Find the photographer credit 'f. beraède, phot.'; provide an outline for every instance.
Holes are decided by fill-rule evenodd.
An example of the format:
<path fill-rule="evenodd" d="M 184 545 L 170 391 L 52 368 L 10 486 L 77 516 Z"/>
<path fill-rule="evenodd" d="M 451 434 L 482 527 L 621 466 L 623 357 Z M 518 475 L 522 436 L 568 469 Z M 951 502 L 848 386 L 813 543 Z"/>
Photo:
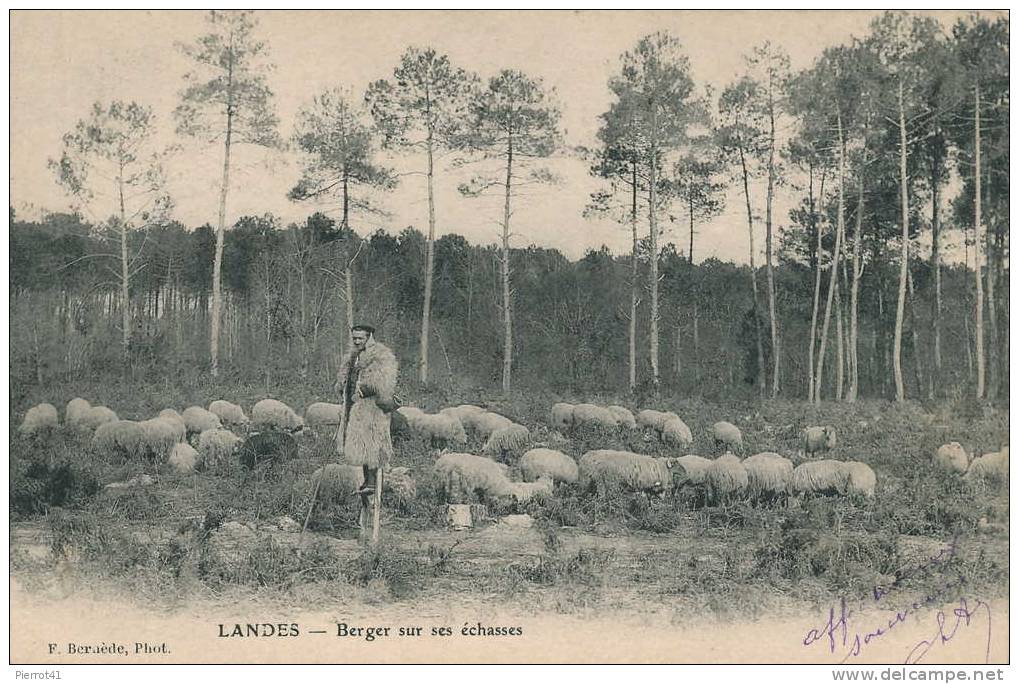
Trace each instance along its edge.
<path fill-rule="evenodd" d="M 988 664 L 1008 662 L 1009 30 L 1007 11 L 40 11 L 10 13 L 10 487 L 11 658 L 12 664 L 559 662 Z"/>

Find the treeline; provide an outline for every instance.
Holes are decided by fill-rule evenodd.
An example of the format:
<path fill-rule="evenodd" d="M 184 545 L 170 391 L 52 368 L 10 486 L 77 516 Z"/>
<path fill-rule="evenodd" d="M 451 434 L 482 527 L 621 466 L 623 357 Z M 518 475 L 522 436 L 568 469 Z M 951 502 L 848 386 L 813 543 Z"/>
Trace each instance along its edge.
<path fill-rule="evenodd" d="M 269 78 L 268 46 L 251 12 L 211 12 L 203 35 L 182 47 L 194 68 L 185 75 L 173 119 L 177 139 L 223 154 L 216 223 L 189 232 L 175 222 L 163 170 L 171 162 L 151 109 L 135 102 L 98 103 L 68 132 L 51 164 L 57 179 L 79 208 L 106 221 L 73 227 L 74 219 L 53 216 L 20 241 L 56 240 L 58 257 L 30 248 L 20 257 L 51 271 L 53 283 L 13 286 L 18 307 L 46 292 L 64 335 L 77 317 L 118 327 L 120 360 L 110 338 L 89 353 L 124 369 L 171 354 L 181 364 L 219 375 L 221 347 L 231 369 L 259 370 L 271 386 L 274 372 L 318 373 L 345 336 L 339 326 L 361 316 L 379 322 L 420 384 L 455 378 L 486 386 L 533 382 L 656 393 L 663 385 L 695 391 L 853 401 L 863 395 L 894 397 L 1000 396 L 1007 378 L 1009 150 L 1008 20 L 1003 16 L 970 14 L 947 29 L 930 16 L 888 11 L 875 18 L 866 35 L 825 49 L 810 67 L 794 73 L 782 48 L 767 42 L 746 53 L 744 74 L 716 89 L 695 82 L 681 42 L 665 31 L 647 35 L 621 56 L 607 85 L 611 96 L 592 147 L 566 146 L 556 90 L 539 77 L 505 67 L 486 79 L 430 48 L 408 47 L 390 74 L 356 94 L 341 84 L 307 98 L 289 131 L 281 131 Z M 554 251 L 512 244 L 514 211 L 528 199 L 527 186 L 557 181 L 544 161 L 557 154 L 581 156 L 602 184 L 586 211 L 621 222 L 633 237 L 629 255 L 595 251 L 573 264 Z M 232 146 L 241 143 L 297 154 L 302 175 L 287 196 L 295 202 L 338 206 L 336 221 L 316 213 L 301 226 L 281 227 L 273 216 L 248 217 L 227 228 Z M 438 238 L 435 187 L 469 170 L 470 180 L 458 185 L 463 198 L 498 192 L 501 241 L 497 246 L 472 246 L 454 237 Z M 403 169 L 427 177 L 421 232 L 369 233 L 399 177 L 390 166 L 399 157 Z M 720 215 L 733 199 L 731 230 L 746 236 L 748 267 L 695 261 L 697 225 Z M 36 379 L 42 377 L 45 316 L 29 327 Z M 667 224 L 690 230 L 681 248 L 664 243 Z M 943 256 L 950 237 L 962 241 L 964 267 Z M 787 217 L 775 211 L 779 195 L 799 204 Z M 171 345 L 157 329 L 175 320 Z"/>
<path fill-rule="evenodd" d="M 122 312 L 116 268 L 118 235 L 57 213 L 38 223 L 18 221 L 12 212 L 10 266 L 11 378 L 15 385 L 47 384 L 83 378 L 116 380 L 126 374 L 155 381 L 202 376 L 208 370 L 212 268 L 207 256 L 215 238 L 208 224 L 189 231 L 178 222 L 131 232 L 129 244 L 136 270 L 132 288 L 128 362 L 120 349 Z M 282 225 L 272 216 L 242 218 L 226 234 L 224 250 L 223 370 L 227 378 L 264 383 L 268 393 L 297 380 L 328 386 L 334 376 L 350 319 L 371 321 L 402 361 L 403 384 L 415 384 L 423 289 L 421 264 L 426 252 L 425 236 L 411 227 L 394 236 L 379 230 L 364 239 L 323 214 L 314 214 L 301 224 Z M 557 251 L 532 246 L 514 250 L 515 381 L 522 387 L 584 393 L 625 391 L 628 375 L 629 255 L 613 255 L 604 247 L 572 262 Z M 711 259 L 694 265 L 670 243 L 661 254 L 663 387 L 670 393 L 713 398 L 744 398 L 756 395 L 759 374 L 749 268 Z M 502 376 L 500 247 L 472 245 L 459 235 L 444 235 L 434 242 L 432 385 L 453 389 L 497 387 Z M 867 278 L 861 296 L 861 396 L 894 397 L 890 371 L 894 315 L 894 266 Z M 945 344 L 940 396 L 957 397 L 972 376 L 975 360 L 966 314 L 971 309 L 970 270 L 957 266 L 944 269 Z M 782 328 L 791 339 L 803 338 L 809 330 L 813 277 L 808 265 L 789 259 L 775 268 Z M 935 378 L 929 364 L 931 307 L 917 307 L 907 326 L 907 384 L 911 395 L 926 396 Z M 782 379 L 789 395 L 806 396 L 806 349 L 790 344 Z M 845 380 L 847 330 L 830 344 L 825 396 L 836 396 L 837 382 Z M 650 362 L 646 344 L 638 345 L 639 391 L 649 392 Z M 929 301 L 932 278 L 922 265 L 916 266 L 917 297 Z M 1001 378 L 1007 383 L 1007 354 L 1000 354 Z M 647 307 L 641 306 L 640 329 L 647 329 Z M 647 277 L 649 264 L 640 262 L 639 278 Z M 1007 384 L 992 386 L 1007 396 Z"/>

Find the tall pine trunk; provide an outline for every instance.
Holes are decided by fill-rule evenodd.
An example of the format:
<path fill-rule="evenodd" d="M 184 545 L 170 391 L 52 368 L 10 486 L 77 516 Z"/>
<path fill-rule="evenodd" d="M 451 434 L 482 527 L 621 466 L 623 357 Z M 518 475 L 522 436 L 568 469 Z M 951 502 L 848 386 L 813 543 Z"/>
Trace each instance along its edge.
<path fill-rule="evenodd" d="M 813 402 L 815 393 L 815 382 L 814 359 L 817 336 L 817 322 L 819 306 L 822 270 L 821 264 L 823 252 L 821 226 L 817 220 L 813 190 L 813 175 L 814 167 L 812 161 L 809 171 L 808 197 L 810 212 L 810 220 L 817 238 L 816 255 L 816 273 L 813 298 L 811 323 L 809 338 L 808 367 L 808 400 Z M 821 195 L 823 201 L 823 176 L 822 174 Z"/>
<path fill-rule="evenodd" d="M 930 184 L 932 196 L 931 222 L 932 232 L 932 250 L 931 257 L 935 291 L 933 314 L 933 363 L 934 367 L 931 373 L 931 380 L 929 398 L 933 399 L 937 386 L 941 384 L 942 362 L 941 337 L 942 290 L 940 240 L 941 236 L 940 213 L 940 159 L 935 151 L 935 158 L 932 163 Z"/>
<path fill-rule="evenodd" d="M 905 401 L 905 392 L 901 362 L 902 333 L 904 320 L 909 254 L 909 220 L 906 135 L 903 84 L 900 76 L 898 86 L 899 126 L 900 140 L 900 181 L 902 233 L 901 237 L 900 272 L 893 347 L 893 370 L 896 392 L 896 401 Z"/>
<path fill-rule="evenodd" d="M 980 95 L 980 88 L 978 82 L 974 87 L 975 97 L 974 113 L 975 117 L 974 139 L 975 151 L 975 161 L 974 178 L 975 182 L 974 205 L 974 254 L 975 263 L 974 267 L 976 290 L 975 315 L 975 350 L 977 370 L 976 391 L 976 398 L 981 400 L 984 396 L 985 376 L 985 363 L 983 333 L 983 305 L 982 260 L 981 252 L 982 248 L 981 165 Z"/>
<path fill-rule="evenodd" d="M 850 288 L 849 354 L 851 359 L 851 366 L 848 391 L 846 397 L 847 402 L 856 402 L 859 390 L 859 318 L 858 314 L 859 300 L 859 286 L 862 275 L 861 255 L 862 245 L 862 227 L 864 207 L 864 183 L 863 176 L 866 163 L 865 153 L 862 161 L 858 186 L 858 195 L 854 237 L 852 264 L 852 279 Z"/>
<path fill-rule="evenodd" d="M 638 289 L 639 267 L 638 254 L 639 244 L 637 215 L 638 209 L 637 201 L 638 183 L 637 160 L 632 160 L 631 214 L 630 218 L 632 235 L 630 300 L 629 339 L 629 375 L 628 379 L 630 394 L 634 393 L 636 388 L 637 364 L 636 340 L 637 336 L 637 315 L 639 294 Z"/>
<path fill-rule="evenodd" d="M 657 150 L 653 148 L 650 155 L 649 176 L 649 210 L 650 256 L 649 282 L 650 292 L 650 357 L 652 376 L 652 385 L 653 393 L 657 396 L 660 383 L 659 354 L 658 260 L 658 234 L 656 204 L 657 200 L 656 183 Z"/>
<path fill-rule="evenodd" d="M 775 145 L 775 120 L 773 94 L 773 86 L 769 83 L 769 116 L 770 120 L 769 151 L 766 209 L 766 264 L 770 326 L 772 348 L 771 352 L 773 372 L 771 398 L 777 398 L 780 388 L 780 347 L 776 309 L 776 297 L 773 264 L 773 206 L 775 171 L 774 167 Z"/>
<path fill-rule="evenodd" d="M 434 260 L 435 218 L 434 190 L 433 186 L 434 170 L 433 153 L 433 133 L 429 128 L 426 146 L 427 152 L 427 183 L 429 222 L 429 231 L 426 246 L 426 255 L 423 308 L 420 347 L 419 379 L 421 383 L 427 383 L 428 379 L 429 339 L 430 317 Z M 504 385 L 508 384 L 508 375 L 504 380 Z M 509 201 L 507 193 L 507 205 Z"/>
<path fill-rule="evenodd" d="M 765 368 L 761 325 L 760 324 L 760 307 L 755 262 L 755 254 L 752 211 L 749 190 L 749 174 L 742 145 L 739 149 L 741 165 L 748 224 L 749 244 L 749 262 L 752 290 L 752 314 L 754 319 L 756 346 L 758 365 L 757 380 L 762 400 L 766 394 Z"/>
<path fill-rule="evenodd" d="M 131 328 L 129 284 L 128 233 L 123 185 L 123 163 L 120 164 L 120 172 L 117 179 L 118 185 L 120 219 L 121 265 L 122 331 L 122 351 L 125 361 L 129 360 L 129 349 Z M 124 367 L 126 372 L 129 366 L 126 362 Z"/>
<path fill-rule="evenodd" d="M 227 80 L 226 131 L 224 141 L 224 155 L 214 262 L 213 270 L 212 317 L 210 328 L 211 366 L 211 375 L 217 378 L 219 361 L 219 339 L 221 320 L 221 278 L 222 262 L 225 234 L 226 208 L 229 187 L 230 159 L 234 116 L 233 87 L 233 49 L 228 52 Z"/>
<path fill-rule="evenodd" d="M 917 309 L 915 288 L 911 271 L 907 273 L 908 291 L 910 311 L 911 338 L 914 358 L 914 367 L 918 392 L 918 396 L 921 392 L 924 384 L 923 379 L 922 356 L 920 348 L 918 329 L 918 320 L 916 314 Z"/>
<path fill-rule="evenodd" d="M 992 240 L 994 233 L 989 229 L 984 231 L 985 235 L 986 266 L 985 273 L 987 297 L 987 306 L 990 330 L 989 331 L 990 342 L 989 347 L 990 362 L 989 377 L 987 384 L 987 399 L 992 400 L 997 398 L 1000 386 L 1001 366 L 1000 360 L 1001 352 L 995 294 L 996 263 L 1000 260 L 1000 255 L 996 254 Z M 988 177 L 987 185 L 990 190 L 990 181 Z M 987 206 L 991 206 L 989 200 Z"/>
<path fill-rule="evenodd" d="M 836 237 L 831 260 L 831 274 L 827 296 L 817 363 L 814 403 L 819 404 L 821 400 L 821 390 L 823 386 L 823 374 L 828 331 L 830 323 L 834 295 L 837 287 L 839 262 L 842 246 L 842 238 L 844 231 L 844 216 L 845 144 L 840 111 L 837 111 L 837 124 L 839 159 L 838 164 L 839 187 L 838 194 Z"/>
<path fill-rule="evenodd" d="M 842 401 L 845 379 L 846 362 L 845 353 L 845 342 L 843 322 L 843 310 L 841 296 L 841 280 L 836 278 L 835 291 L 836 343 L 836 382 L 834 395 L 837 401 Z"/>
<path fill-rule="evenodd" d="M 504 345 L 502 387 L 504 393 L 509 393 L 511 385 L 512 349 L 512 323 L 510 277 L 510 249 L 509 244 L 512 182 L 513 146 L 512 132 L 508 136 L 507 153 L 507 160 L 505 186 L 505 198 L 502 249 L 502 281 L 504 324 Z"/>

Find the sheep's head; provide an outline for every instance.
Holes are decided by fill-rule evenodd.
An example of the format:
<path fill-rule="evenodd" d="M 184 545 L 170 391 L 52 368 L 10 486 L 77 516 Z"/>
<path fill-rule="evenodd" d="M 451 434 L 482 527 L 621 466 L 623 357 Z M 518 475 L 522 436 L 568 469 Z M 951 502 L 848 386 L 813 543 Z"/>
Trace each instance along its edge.
<path fill-rule="evenodd" d="M 835 448 L 837 443 L 837 437 L 835 429 L 829 426 L 824 428 L 825 436 L 825 444 L 826 448 L 830 450 Z"/>

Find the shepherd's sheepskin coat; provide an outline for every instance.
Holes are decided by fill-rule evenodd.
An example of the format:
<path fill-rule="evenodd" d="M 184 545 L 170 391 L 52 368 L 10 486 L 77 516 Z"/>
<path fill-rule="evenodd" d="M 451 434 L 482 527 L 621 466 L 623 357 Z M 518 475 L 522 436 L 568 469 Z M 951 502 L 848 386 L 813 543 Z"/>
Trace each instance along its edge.
<path fill-rule="evenodd" d="M 353 404 L 348 414 L 344 416 L 337 434 L 337 448 L 343 461 L 351 465 L 363 465 L 372 468 L 385 467 L 393 456 L 389 410 L 392 406 L 398 372 L 398 361 L 390 349 L 372 338 L 354 361 L 357 378 L 355 387 L 351 388 Z M 337 384 L 341 392 L 347 392 L 348 369 L 350 362 L 349 356 L 340 367 Z"/>

